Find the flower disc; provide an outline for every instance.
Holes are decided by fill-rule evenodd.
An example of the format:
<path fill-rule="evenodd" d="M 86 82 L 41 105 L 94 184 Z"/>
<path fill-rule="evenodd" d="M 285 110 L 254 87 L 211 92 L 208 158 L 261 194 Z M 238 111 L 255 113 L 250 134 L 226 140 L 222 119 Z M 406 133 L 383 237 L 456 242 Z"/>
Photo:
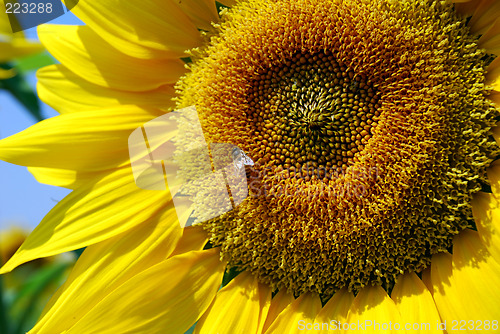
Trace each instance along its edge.
<path fill-rule="evenodd" d="M 464 20 L 455 13 L 453 5 L 431 0 L 412 1 L 252 0 L 237 5 L 223 14 L 221 21 L 209 35 L 207 46 L 193 52 L 191 71 L 179 84 L 179 107 L 196 104 L 208 142 L 234 143 L 256 163 L 249 175 L 249 197 L 234 210 L 201 224 L 209 232 L 211 244 L 221 247 L 221 256 L 239 270 L 249 270 L 275 289 L 285 288 L 297 294 L 312 291 L 328 296 L 346 285 L 353 292 L 369 284 L 380 284 L 389 290 L 398 274 L 409 271 L 419 272 L 429 265 L 432 255 L 450 248 L 454 236 L 467 227 L 472 227 L 471 196 L 488 185 L 484 170 L 499 153 L 490 132 L 498 112 L 487 98 L 488 89 L 485 85 L 485 69 L 492 58 L 477 47 L 477 37 L 471 34 Z"/>

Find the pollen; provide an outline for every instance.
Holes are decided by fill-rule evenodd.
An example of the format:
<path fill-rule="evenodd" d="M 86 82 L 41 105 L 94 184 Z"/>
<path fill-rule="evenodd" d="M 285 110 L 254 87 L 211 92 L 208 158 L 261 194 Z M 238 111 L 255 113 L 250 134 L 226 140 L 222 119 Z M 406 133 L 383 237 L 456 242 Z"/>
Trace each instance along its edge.
<path fill-rule="evenodd" d="M 234 144 L 241 148 L 256 164 L 247 172 L 249 196 L 233 210 L 213 219 L 200 223 L 209 234 L 211 244 L 220 248 L 222 258 L 236 269 L 249 271 L 274 289 L 286 289 L 297 295 L 312 291 L 327 297 L 343 287 L 355 292 L 367 285 L 380 285 L 390 291 L 397 276 L 404 272 L 420 272 L 429 265 L 432 255 L 450 249 L 453 237 L 467 227 L 474 228 L 470 201 L 473 194 L 488 186 L 485 170 L 500 153 L 490 133 L 499 112 L 488 99 L 490 89 L 485 83 L 486 68 L 493 58 L 477 47 L 477 37 L 471 34 L 464 18 L 455 13 L 454 6 L 446 2 L 428 0 L 376 1 L 294 0 L 249 0 L 223 12 L 221 20 L 208 34 L 206 46 L 191 51 L 190 71 L 178 84 L 178 107 L 196 105 L 207 141 Z"/>

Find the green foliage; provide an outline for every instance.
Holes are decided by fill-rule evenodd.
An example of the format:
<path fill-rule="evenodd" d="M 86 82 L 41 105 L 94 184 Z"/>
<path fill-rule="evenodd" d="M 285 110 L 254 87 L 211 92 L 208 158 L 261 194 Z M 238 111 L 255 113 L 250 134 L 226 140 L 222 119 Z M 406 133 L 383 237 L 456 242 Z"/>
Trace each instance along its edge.
<path fill-rule="evenodd" d="M 25 73 L 30 71 L 34 71 L 42 67 L 54 64 L 54 58 L 47 52 L 44 52 L 29 56 L 16 60 L 14 67 L 18 72 Z"/>
<path fill-rule="evenodd" d="M 0 81 L 0 88 L 9 92 L 37 121 L 43 120 L 39 100 L 35 92 L 28 83 L 26 79 L 27 72 L 29 72 L 54 63 L 54 59 L 46 52 L 42 52 L 31 56 L 25 57 L 16 61 L 15 63 L 8 63 L 0 64 L 0 68 L 5 69 L 14 69 L 17 73 L 14 77 Z"/>
<path fill-rule="evenodd" d="M 43 118 L 40 111 L 40 105 L 37 96 L 26 80 L 25 76 L 22 72 L 18 72 L 14 77 L 0 81 L 0 88 L 7 91 L 11 93 L 13 97 L 21 103 L 27 110 L 37 121 L 41 121 Z M 0 68 L 5 69 L 10 69 L 14 67 L 10 64 L 0 64 Z"/>
<path fill-rule="evenodd" d="M 0 276 L 0 333 L 4 334 L 20 334 L 25 333 L 34 326 L 43 309 L 49 298 L 58 286 L 65 278 L 68 270 L 72 263 L 67 261 L 56 261 L 52 262 L 46 262 L 40 267 L 33 262 L 24 265 L 18 268 L 11 273 Z"/>

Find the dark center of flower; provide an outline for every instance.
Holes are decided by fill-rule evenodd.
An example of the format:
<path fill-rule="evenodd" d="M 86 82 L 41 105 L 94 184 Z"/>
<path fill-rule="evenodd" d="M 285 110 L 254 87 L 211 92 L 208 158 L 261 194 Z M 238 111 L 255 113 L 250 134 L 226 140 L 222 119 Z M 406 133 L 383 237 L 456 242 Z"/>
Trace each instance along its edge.
<path fill-rule="evenodd" d="M 256 78 L 251 83 L 251 89 L 248 93 L 248 105 L 253 109 L 252 118 L 256 126 L 261 125 L 261 133 L 266 142 L 271 142 L 275 145 L 257 148 L 260 152 L 251 152 L 254 157 L 262 156 L 261 151 L 267 152 L 260 162 L 269 166 L 282 166 L 287 169 L 300 168 L 301 164 L 309 163 L 312 167 L 325 166 L 329 168 L 341 168 L 346 169 L 355 154 L 361 151 L 371 136 L 370 131 L 372 124 L 379 115 L 378 95 L 373 88 L 367 85 L 366 79 L 355 75 L 353 70 L 348 71 L 345 66 L 340 66 L 333 55 L 326 51 L 315 54 L 299 53 L 284 63 L 274 66 Z"/>
<path fill-rule="evenodd" d="M 464 19 L 457 16 L 452 5 L 430 0 L 410 1 L 249 0 L 240 4 L 223 15 L 205 48 L 193 52 L 191 71 L 180 83 L 179 107 L 197 105 L 207 141 L 229 143 L 239 146 L 256 164 L 248 173 L 249 197 L 235 209 L 221 216 L 202 223 L 213 245 L 220 247 L 222 257 L 239 270 L 249 270 L 275 289 L 285 288 L 297 294 L 312 290 L 328 297 L 343 286 L 355 291 L 369 284 L 380 284 L 389 290 L 399 274 L 409 271 L 419 272 L 429 265 L 432 254 L 450 249 L 454 235 L 473 224 L 470 201 L 473 194 L 488 185 L 484 170 L 499 153 L 490 132 L 498 112 L 487 98 L 488 90 L 484 83 L 485 68 L 492 59 L 477 47 L 477 38 L 470 34 Z"/>

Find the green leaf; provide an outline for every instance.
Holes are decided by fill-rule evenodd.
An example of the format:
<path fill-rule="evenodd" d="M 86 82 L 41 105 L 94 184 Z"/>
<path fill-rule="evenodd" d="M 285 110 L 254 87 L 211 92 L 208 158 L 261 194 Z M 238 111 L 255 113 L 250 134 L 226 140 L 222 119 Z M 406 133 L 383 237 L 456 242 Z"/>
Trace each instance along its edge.
<path fill-rule="evenodd" d="M 71 264 L 67 262 L 57 262 L 49 266 L 44 267 L 39 270 L 24 283 L 21 288 L 16 294 L 11 307 L 14 309 L 22 310 L 20 313 L 15 326 L 14 334 L 21 334 L 31 327 L 39 316 L 37 306 L 41 306 L 42 296 L 47 290 L 50 285 L 61 281 L 66 271 Z"/>
<path fill-rule="evenodd" d="M 11 78 L 4 80 L 0 80 L 0 88 L 9 91 L 29 112 L 37 121 L 43 120 L 41 113 L 40 106 L 38 98 L 36 94 L 26 80 L 22 73 L 18 73 L 17 75 Z M 11 69 L 13 65 L 9 64 L 0 64 L 0 67 L 4 69 Z"/>
<path fill-rule="evenodd" d="M 7 308 L 6 301 L 4 297 L 4 293 L 3 280 L 1 274 L 0 276 L 0 333 L 7 333 L 5 334 L 11 333 L 10 330 L 11 325 L 10 327 L 9 319 L 7 316 Z"/>
<path fill-rule="evenodd" d="M 15 62 L 14 67 L 18 73 L 23 73 L 36 70 L 41 68 L 45 66 L 51 65 L 55 63 L 55 59 L 47 52 L 44 52 L 26 57 L 20 59 Z"/>

